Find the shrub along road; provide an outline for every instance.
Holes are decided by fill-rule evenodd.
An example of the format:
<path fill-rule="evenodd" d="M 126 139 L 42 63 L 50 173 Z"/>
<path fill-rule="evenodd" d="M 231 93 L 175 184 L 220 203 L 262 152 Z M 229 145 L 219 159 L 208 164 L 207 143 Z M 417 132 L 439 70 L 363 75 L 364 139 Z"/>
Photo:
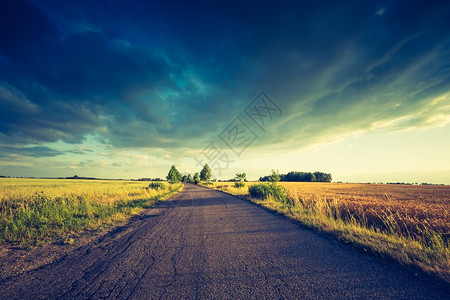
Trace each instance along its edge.
<path fill-rule="evenodd" d="M 5 299 L 59 298 L 63 299 L 132 298 L 138 299 L 219 298 L 392 298 L 422 299 L 449 298 L 449 291 L 434 285 L 428 278 L 408 272 L 397 266 L 368 255 L 361 254 L 352 248 L 303 228 L 282 217 L 278 216 L 238 198 L 199 186 L 186 184 L 185 189 L 174 197 L 145 212 L 140 219 L 107 235 L 96 243 L 79 248 L 59 261 L 0 282 L 0 298 Z"/>

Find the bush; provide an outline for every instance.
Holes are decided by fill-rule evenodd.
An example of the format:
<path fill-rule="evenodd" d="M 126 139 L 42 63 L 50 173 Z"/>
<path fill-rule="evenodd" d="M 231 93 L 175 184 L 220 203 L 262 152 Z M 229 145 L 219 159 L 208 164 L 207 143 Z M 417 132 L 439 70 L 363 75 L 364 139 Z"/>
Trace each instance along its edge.
<path fill-rule="evenodd" d="M 200 175 L 198 172 L 194 174 L 193 180 L 195 184 L 199 184 L 200 182 Z"/>
<path fill-rule="evenodd" d="M 156 189 L 154 190 L 161 189 L 165 189 L 165 184 L 162 182 L 152 182 L 149 184 L 149 188 Z"/>
<path fill-rule="evenodd" d="M 261 184 L 257 184 L 250 187 L 249 188 L 249 192 L 250 196 L 256 198 L 264 200 L 271 196 L 272 197 L 277 200 L 284 202 L 287 198 L 287 191 L 284 187 L 273 184 L 267 184 L 263 183 Z"/>
<path fill-rule="evenodd" d="M 243 182 L 235 182 L 234 185 L 236 188 L 241 188 L 245 187 L 245 183 Z"/>

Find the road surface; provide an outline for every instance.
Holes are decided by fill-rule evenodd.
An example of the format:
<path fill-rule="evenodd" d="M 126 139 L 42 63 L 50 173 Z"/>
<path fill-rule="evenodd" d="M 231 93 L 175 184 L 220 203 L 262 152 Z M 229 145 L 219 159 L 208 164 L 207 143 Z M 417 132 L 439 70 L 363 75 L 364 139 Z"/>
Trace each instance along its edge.
<path fill-rule="evenodd" d="M 146 212 L 140 219 L 123 228 L 109 234 L 95 244 L 84 246 L 57 262 L 0 282 L 0 299 L 36 299 L 40 298 L 83 299 L 115 298 L 122 299 L 243 299 L 284 299 L 380 299 L 384 298 L 407 299 L 450 299 L 448 290 L 439 289 L 429 279 L 405 271 L 401 268 L 368 255 L 361 254 L 351 247 L 310 231 L 283 218 L 238 198 L 202 187 L 187 184 L 184 190 L 169 200 Z M 125 234 L 117 234 L 121 230 L 127 230 Z"/>

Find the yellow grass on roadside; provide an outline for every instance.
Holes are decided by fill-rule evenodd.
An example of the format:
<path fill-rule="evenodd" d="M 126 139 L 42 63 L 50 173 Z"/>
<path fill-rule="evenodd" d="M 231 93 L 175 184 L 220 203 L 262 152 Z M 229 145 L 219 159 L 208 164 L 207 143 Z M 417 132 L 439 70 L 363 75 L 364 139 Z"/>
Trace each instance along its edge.
<path fill-rule="evenodd" d="M 94 229 L 126 220 L 129 216 L 137 213 L 143 208 L 149 207 L 179 190 L 183 186 L 179 184 L 170 185 L 166 183 L 162 188 L 149 188 L 149 182 L 126 181 L 90 180 L 38 179 L 27 179 L 1 178 L 0 183 L 0 244 L 12 243 L 29 246 L 45 243 L 61 237 L 72 232 L 77 232 L 87 229 Z"/>

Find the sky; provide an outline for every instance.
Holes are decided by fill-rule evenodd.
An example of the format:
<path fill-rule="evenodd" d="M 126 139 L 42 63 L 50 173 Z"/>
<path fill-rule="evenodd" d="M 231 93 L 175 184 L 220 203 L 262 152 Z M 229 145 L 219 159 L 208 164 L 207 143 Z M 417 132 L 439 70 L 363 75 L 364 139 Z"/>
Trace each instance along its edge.
<path fill-rule="evenodd" d="M 282 174 L 291 171 L 321 171 L 331 173 L 334 181 L 365 182 L 426 182 L 450 184 L 450 1 L 145 1 L 15 0 L 0 2 L 0 175 L 11 176 L 57 177 L 78 176 L 113 178 L 165 177 L 174 163 L 182 174 L 199 172 L 206 162 L 211 166 L 214 178 L 227 179 L 246 171 L 248 179 L 256 179 L 277 168 Z"/>

